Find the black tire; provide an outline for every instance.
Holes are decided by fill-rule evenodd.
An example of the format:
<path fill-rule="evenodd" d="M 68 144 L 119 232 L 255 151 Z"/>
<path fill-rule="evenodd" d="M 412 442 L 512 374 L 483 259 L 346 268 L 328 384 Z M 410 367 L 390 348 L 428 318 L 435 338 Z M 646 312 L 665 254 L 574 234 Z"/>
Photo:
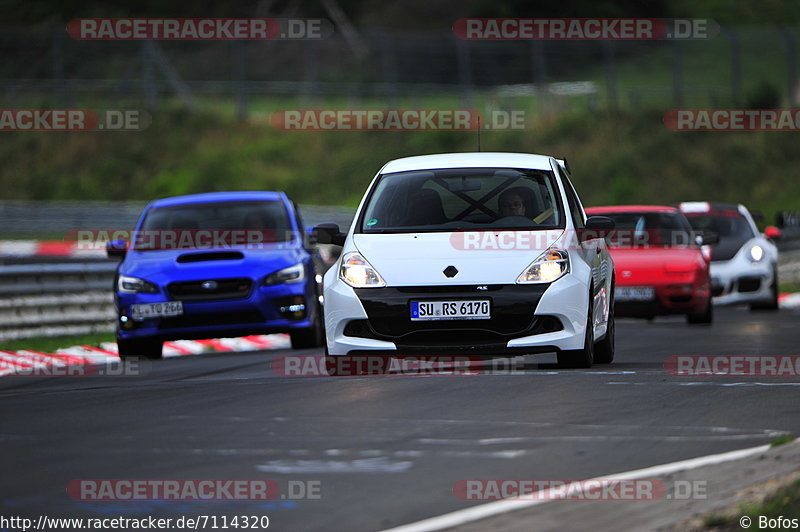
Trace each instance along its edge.
<path fill-rule="evenodd" d="M 613 287 L 610 305 L 608 324 L 606 334 L 603 339 L 596 343 L 594 350 L 593 362 L 600 364 L 609 364 L 614 360 L 615 350 L 615 321 Z"/>
<path fill-rule="evenodd" d="M 712 324 L 713 320 L 713 304 L 710 298 L 706 307 L 703 311 L 688 313 L 686 316 L 686 320 L 688 324 L 697 325 L 707 325 Z"/>
<path fill-rule="evenodd" d="M 750 305 L 750 311 L 771 310 L 779 310 L 779 305 L 778 280 L 777 269 L 773 267 L 773 281 L 770 286 L 771 298 L 768 302 L 762 303 L 755 303 Z"/>
<path fill-rule="evenodd" d="M 324 356 L 325 360 L 325 367 L 327 372 L 329 376 L 337 376 L 335 371 L 336 365 L 336 357 L 329 355 L 326 347 Z"/>
<path fill-rule="evenodd" d="M 149 359 L 161 359 L 163 355 L 163 342 L 158 340 L 146 339 L 122 339 L 118 337 L 117 339 L 118 353 L 121 359 L 136 357 L 143 357 Z"/>
<path fill-rule="evenodd" d="M 322 329 L 321 320 L 317 319 L 312 327 L 302 329 L 298 329 L 290 332 L 291 348 L 294 349 L 307 349 L 321 346 L 324 338 L 324 335 Z"/>
<path fill-rule="evenodd" d="M 291 345 L 292 349 L 306 349 L 319 347 L 323 345 L 325 341 L 324 321 L 321 304 L 317 303 L 315 309 L 314 315 L 315 317 L 312 326 L 307 328 L 294 330 L 290 332 Z"/>
<path fill-rule="evenodd" d="M 593 288 L 590 288 L 589 295 L 589 302 L 585 336 L 584 337 L 584 345 L 583 349 L 571 350 L 562 350 L 557 353 L 557 360 L 559 368 L 591 368 L 594 360 L 594 343 L 592 322 L 593 312 Z"/>
<path fill-rule="evenodd" d="M 334 376 L 330 369 L 335 366 L 331 365 L 334 363 L 333 356 L 329 355 L 329 351 L 326 342 L 324 348 L 324 356 L 325 366 L 326 370 L 329 375 Z"/>

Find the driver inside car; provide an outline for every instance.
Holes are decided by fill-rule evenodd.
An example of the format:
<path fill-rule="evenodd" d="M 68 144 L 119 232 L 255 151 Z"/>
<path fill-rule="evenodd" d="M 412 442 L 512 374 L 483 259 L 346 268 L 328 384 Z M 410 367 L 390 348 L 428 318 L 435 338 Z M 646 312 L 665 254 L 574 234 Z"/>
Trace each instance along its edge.
<path fill-rule="evenodd" d="M 508 189 L 501 194 L 498 201 L 502 216 L 526 216 L 527 207 L 518 187 L 509 189 Z"/>
<path fill-rule="evenodd" d="M 553 208 L 546 209 L 533 217 L 532 198 L 532 191 L 524 187 L 513 187 L 502 192 L 499 197 L 498 202 L 500 213 L 503 217 L 514 216 L 521 216 L 532 220 L 537 223 L 541 223 L 553 214 Z M 530 201 L 525 201 L 527 197 Z"/>

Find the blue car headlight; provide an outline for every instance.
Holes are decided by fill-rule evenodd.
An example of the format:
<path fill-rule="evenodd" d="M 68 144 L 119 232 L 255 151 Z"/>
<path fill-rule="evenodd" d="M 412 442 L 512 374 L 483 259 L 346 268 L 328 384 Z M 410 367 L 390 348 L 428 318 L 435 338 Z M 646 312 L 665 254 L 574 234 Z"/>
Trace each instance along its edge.
<path fill-rule="evenodd" d="M 146 293 L 159 293 L 158 287 L 155 284 L 140 278 L 120 275 L 118 279 L 117 286 L 118 292 L 127 294 Z"/>
<path fill-rule="evenodd" d="M 263 284 L 269 286 L 281 284 L 296 283 L 304 281 L 306 275 L 304 263 L 298 263 L 298 264 L 276 271 L 266 277 Z"/>

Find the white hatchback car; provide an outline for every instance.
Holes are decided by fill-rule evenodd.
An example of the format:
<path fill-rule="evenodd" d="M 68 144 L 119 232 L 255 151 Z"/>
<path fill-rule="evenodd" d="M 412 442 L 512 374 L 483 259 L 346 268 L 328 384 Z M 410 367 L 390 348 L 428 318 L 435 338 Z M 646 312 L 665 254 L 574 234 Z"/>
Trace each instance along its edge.
<path fill-rule="evenodd" d="M 768 309 L 778 309 L 778 249 L 770 238 L 779 238 L 780 232 L 776 227 L 767 227 L 764 235 L 760 233 L 751 214 L 744 205 L 707 202 L 685 202 L 678 205 L 696 231 L 717 233 L 719 237 L 718 242 L 712 246 L 710 268 L 712 297 L 715 305 L 741 304 L 745 303 L 750 305 L 751 310 Z"/>
<path fill-rule="evenodd" d="M 324 311 L 327 339 L 327 357 L 349 355 L 393 357 L 471 355 L 486 357 L 556 352 L 560 367 L 585 367 L 614 360 L 614 267 L 603 237 L 613 226 L 613 220 L 600 216 L 588 218 L 570 181 L 567 163 L 548 156 L 510 153 L 455 153 L 404 158 L 388 162 L 373 179 L 346 235 L 334 224 L 321 224 L 314 229 L 318 242 L 344 246 L 340 257 L 324 276 Z"/>

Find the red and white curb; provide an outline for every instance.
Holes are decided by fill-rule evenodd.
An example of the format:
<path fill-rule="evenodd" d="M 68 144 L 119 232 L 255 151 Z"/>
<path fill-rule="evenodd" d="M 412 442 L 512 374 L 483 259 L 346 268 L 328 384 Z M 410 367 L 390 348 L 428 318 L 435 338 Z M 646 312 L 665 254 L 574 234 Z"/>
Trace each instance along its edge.
<path fill-rule="evenodd" d="M 55 353 L 46 353 L 30 350 L 6 351 L 0 350 L 0 376 L 18 373 L 29 373 L 36 368 L 59 367 L 86 364 L 104 364 L 116 362 L 120 360 L 115 342 L 107 342 L 98 347 L 86 345 L 81 345 L 58 349 Z M 192 355 L 199 355 L 212 352 L 237 352 L 286 348 L 290 347 L 289 336 L 284 334 L 273 334 L 271 335 L 253 335 L 245 337 L 198 340 L 182 340 L 165 342 L 163 346 L 163 357 L 168 358 Z M 791 309 L 800 308 L 800 292 L 779 294 L 779 306 L 783 309 Z"/>
<path fill-rule="evenodd" d="M 57 349 L 55 353 L 46 353 L 30 350 L 4 351 L 0 350 L 0 376 L 18 373 L 29 374 L 37 368 L 58 367 L 87 364 L 106 364 L 120 361 L 116 342 L 105 342 L 99 347 L 83 345 Z M 215 352 L 238 352 L 287 348 L 291 346 L 289 336 L 284 334 L 274 334 L 270 335 L 255 335 L 244 337 L 201 340 L 183 340 L 164 342 L 163 353 L 164 359 L 190 355 L 198 355 Z"/>
<path fill-rule="evenodd" d="M 8 241 L 0 241 L 0 256 L 18 257 L 47 256 L 71 257 L 78 258 L 106 257 L 106 252 L 104 248 L 101 249 L 95 248 L 89 250 L 85 244 L 63 240 L 47 241 L 21 240 L 10 240 Z"/>
<path fill-rule="evenodd" d="M 789 309 L 800 308 L 800 291 L 795 293 L 783 293 L 779 295 L 779 307 L 783 309 Z"/>

